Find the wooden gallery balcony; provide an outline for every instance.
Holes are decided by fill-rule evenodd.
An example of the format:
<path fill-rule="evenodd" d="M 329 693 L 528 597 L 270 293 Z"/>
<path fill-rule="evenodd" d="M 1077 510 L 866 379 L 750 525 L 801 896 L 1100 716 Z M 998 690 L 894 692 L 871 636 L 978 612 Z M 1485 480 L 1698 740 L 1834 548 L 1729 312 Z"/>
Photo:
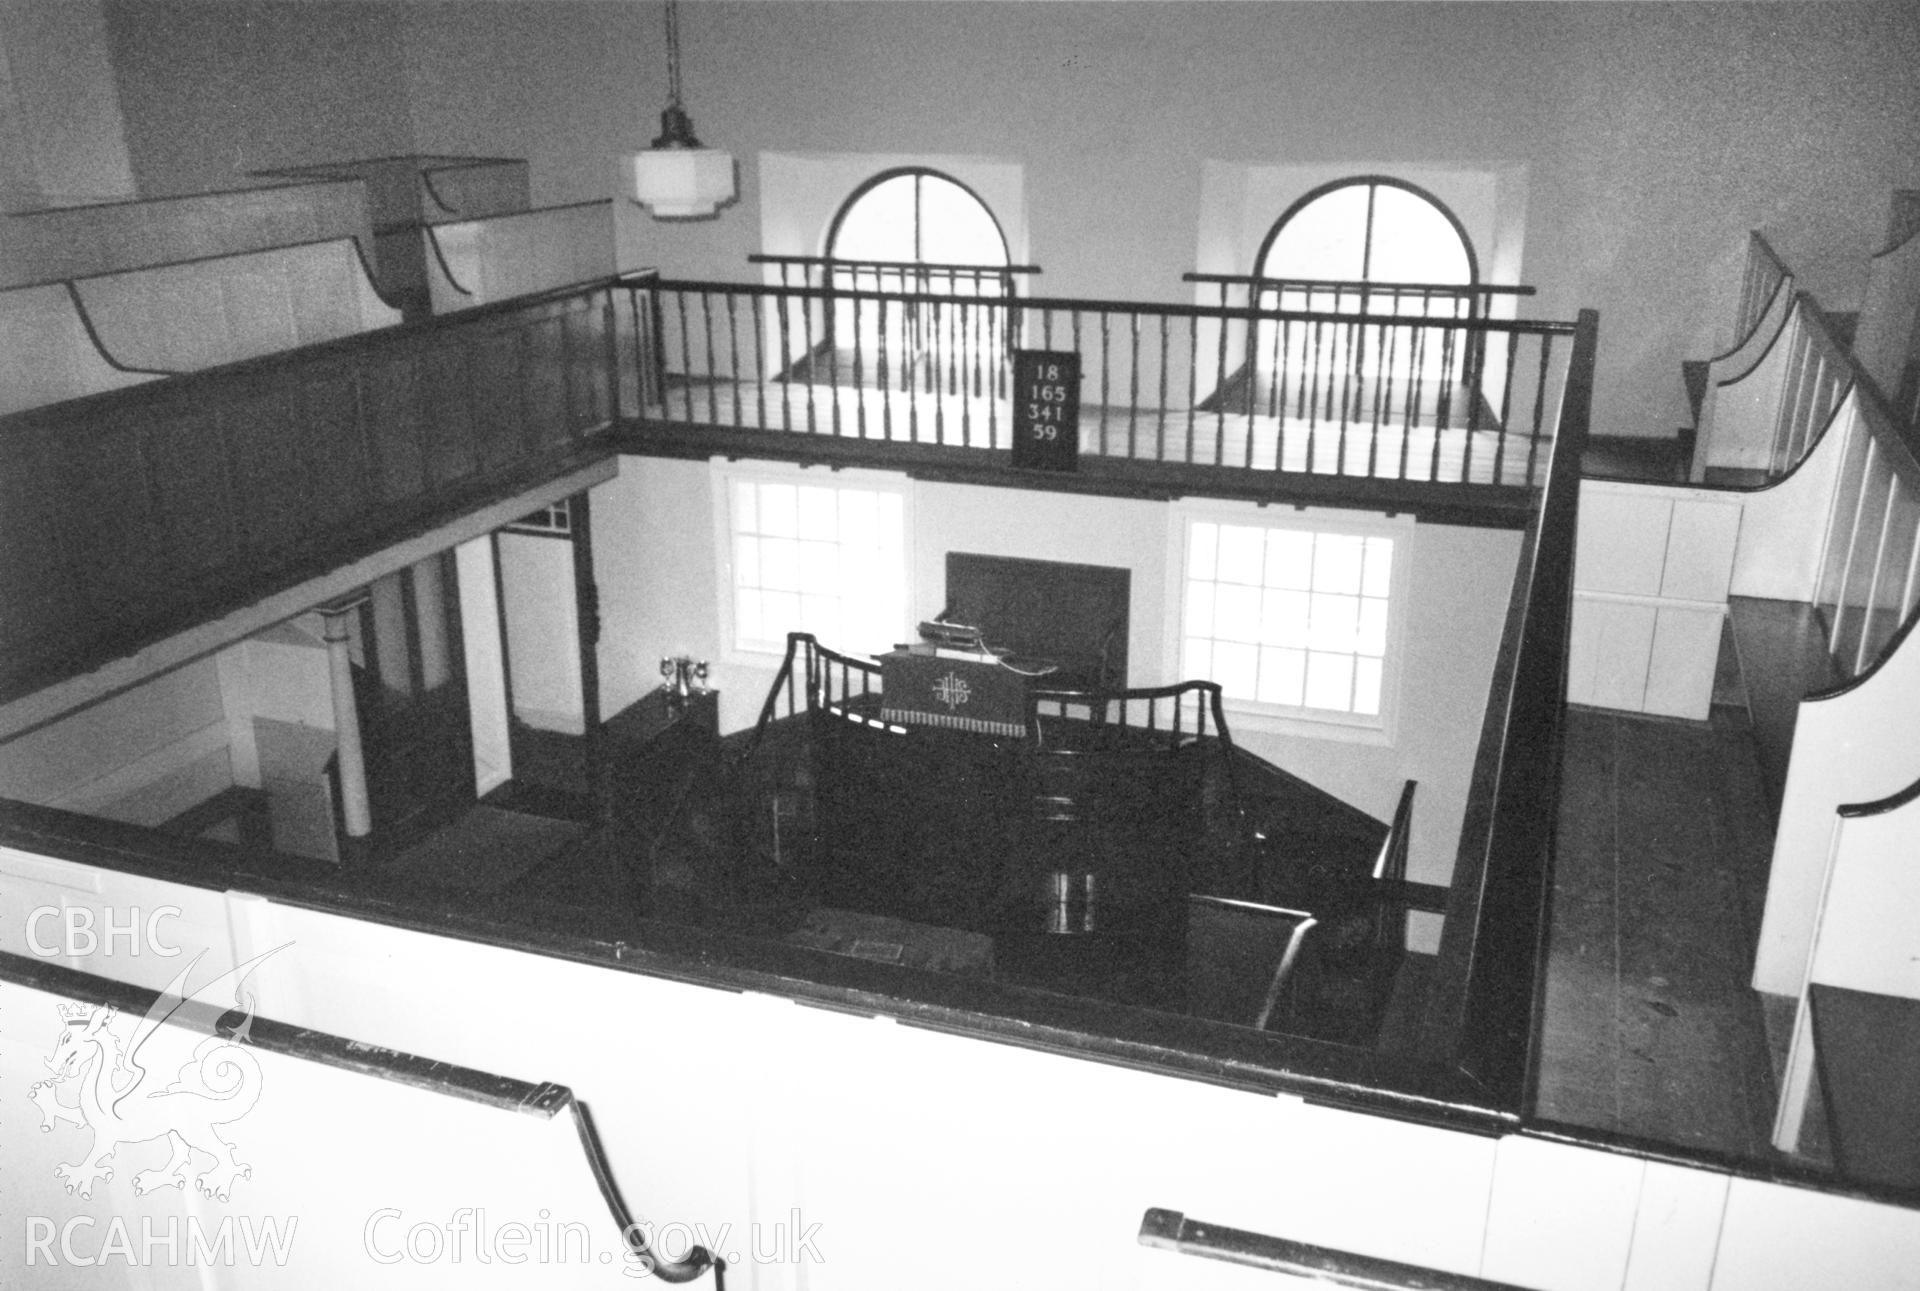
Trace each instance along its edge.
<path fill-rule="evenodd" d="M 1155 497 L 1190 495 L 1360 507 L 1504 527 L 1526 526 L 1573 410 L 1566 394 L 1592 362 L 1593 334 L 1573 324 L 1014 297 L 996 282 L 974 283 L 972 295 L 666 281 L 651 273 L 588 283 L 0 417 L 0 703 L 70 677 L 477 508 L 622 452 L 668 456 L 746 456 L 900 469 L 927 478 Z M 1077 471 L 1016 469 L 1014 355 L 1025 349 L 1072 356 L 1078 363 Z"/>
<path fill-rule="evenodd" d="M 93 686 L 181 639 L 249 615 L 270 623 L 273 606 L 452 527 L 497 527 L 539 489 L 582 490 L 612 474 L 619 454 L 758 457 L 887 468 L 935 479 L 1149 497 L 1190 495 L 1369 508 L 1523 531 L 1483 718 L 1425 1006 L 1410 1052 L 1385 1054 L 1310 1038 L 1194 1031 L 1195 1021 L 1073 1014 L 1064 1024 L 1131 1061 L 1216 1073 L 1223 1059 L 1250 1078 L 1415 1109 L 1448 1106 L 1511 1122 L 1524 1106 L 1549 881 L 1581 451 L 1586 438 L 1598 320 L 1584 313 L 1577 324 L 1019 298 L 983 285 L 972 295 L 668 282 L 649 274 L 602 280 L 11 415 L 0 424 L 0 705 L 46 708 L 70 678 Z M 1075 470 L 1016 467 L 1016 429 L 1034 423 L 1074 430 Z M 1015 377 L 1036 351 L 1063 372 L 1048 384 L 1079 416 L 1037 419 Z M 979 999 L 951 1004 L 969 1028 L 1057 1010 L 983 985 Z M 726 978 L 771 952 L 731 941 L 725 956 L 694 955 Z M 66 847 L 64 829 L 43 812 L 24 822 L 39 847 Z M 793 989 L 803 978 L 778 958 L 766 970 Z"/>

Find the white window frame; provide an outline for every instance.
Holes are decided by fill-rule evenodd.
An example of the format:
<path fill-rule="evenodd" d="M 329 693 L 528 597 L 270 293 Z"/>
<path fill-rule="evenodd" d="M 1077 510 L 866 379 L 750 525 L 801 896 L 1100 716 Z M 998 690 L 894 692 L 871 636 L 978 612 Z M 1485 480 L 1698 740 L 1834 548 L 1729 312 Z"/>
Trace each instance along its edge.
<path fill-rule="evenodd" d="M 1167 682 L 1187 680 L 1182 674 L 1188 582 L 1189 537 L 1195 522 L 1389 538 L 1395 542 L 1388 598 L 1389 608 L 1378 715 L 1344 713 L 1332 710 L 1270 704 L 1228 695 L 1221 697 L 1233 729 L 1388 746 L 1395 743 L 1405 647 L 1416 526 L 1411 517 L 1334 509 L 1267 506 L 1221 502 L 1178 502 L 1169 507 L 1163 652 Z"/>
<path fill-rule="evenodd" d="M 776 462 L 738 462 L 713 457 L 710 466 L 720 657 L 727 664 L 765 669 L 785 653 L 784 635 L 778 647 L 757 648 L 737 646 L 735 627 L 735 554 L 732 512 L 734 482 L 775 483 L 888 493 L 901 498 L 902 554 L 901 620 L 898 624 L 898 642 L 912 640 L 914 596 L 914 491 L 910 479 L 893 472 L 852 469 L 831 470 Z M 844 653 L 861 654 L 864 643 L 822 640 L 821 645 Z"/>

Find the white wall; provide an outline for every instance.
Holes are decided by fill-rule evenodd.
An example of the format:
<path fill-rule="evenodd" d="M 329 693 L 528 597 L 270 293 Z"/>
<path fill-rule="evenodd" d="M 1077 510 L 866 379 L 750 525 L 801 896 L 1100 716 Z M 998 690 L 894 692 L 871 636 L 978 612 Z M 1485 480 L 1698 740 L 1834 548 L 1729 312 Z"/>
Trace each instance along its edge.
<path fill-rule="evenodd" d="M 118 91 L 108 55 L 103 4 L 96 0 L 8 0 L 0 6 L 0 209 L 13 210 L 133 197 L 134 185 Z"/>
<path fill-rule="evenodd" d="M 221 1074 L 237 1082 L 247 1107 L 218 1131 L 247 1173 L 232 1181 L 226 1201 L 204 1198 L 193 1186 L 135 1189 L 135 1175 L 167 1167 L 167 1141 L 125 1142 L 111 1157 L 112 1175 L 84 1197 L 69 1194 L 56 1170 L 80 1161 L 91 1147 L 87 1128 L 63 1122 L 40 1133 L 41 1111 L 28 1104 L 27 1088 L 49 1075 L 44 1063 L 67 1028 L 58 1007 L 72 999 L 6 982 L 0 988 L 11 1041 L 0 1054 L 0 1092 L 9 1102 L 8 1169 L 0 1179 L 0 1205 L 15 1221 L 0 1240 L 0 1256 L 22 1284 L 44 1289 L 133 1288 L 150 1291 L 417 1286 L 610 1288 L 633 1285 L 640 1268 L 621 1258 L 621 1233 L 593 1183 L 571 1114 L 532 1115 L 256 1046 Z M 142 1093 L 155 1093 L 174 1079 L 205 1032 L 170 1024 L 148 1036 L 137 1052 L 148 1065 Z M 224 1222 L 236 1238 L 230 1262 L 195 1262 L 194 1227 L 211 1243 Z M 515 1223 L 556 1243 L 494 1244 L 504 1226 Z M 106 1026 L 124 1044 L 132 1043 L 140 1015 L 119 1013 Z M 531 1054 L 504 1075 L 538 1078 L 551 1067 Z M 208 1142 L 186 1115 L 170 1121 L 199 1147 Z M 411 1230 L 422 1223 L 439 1228 L 437 1235 L 413 1234 L 415 1258 L 404 1258 Z M 202 964 L 187 988 L 213 980 L 216 970 Z M 325 1141 L 315 1143 L 316 1109 L 324 1109 Z M 280 1239 L 250 1251 L 247 1234 Z M 197 1155 L 190 1173 L 212 1168 L 213 1157 Z M 234 995 L 230 987 L 210 997 L 224 1007 Z M 149 1255 L 142 1239 L 149 1230 L 160 1238 Z M 130 1256 L 114 1245 L 118 1233 L 130 1239 Z"/>
<path fill-rule="evenodd" d="M 1178 301 L 1211 200 L 1205 165 L 1382 167 L 1525 173 L 1525 278 L 1541 286 L 1535 316 L 1564 318 L 1589 305 L 1606 319 L 1594 407 L 1596 432 L 1670 435 L 1683 416 L 1677 362 L 1704 356 L 1694 338 L 1725 316 L 1714 294 L 1728 271 L 1721 254 L 1758 226 L 1827 305 L 1849 308 L 1882 235 L 1885 192 L 1920 179 L 1909 140 L 1920 125 L 1920 23 L 1910 5 L 1215 5 L 741 4 L 704 0 L 683 19 L 687 103 L 703 139 L 740 159 L 740 202 L 714 221 L 643 222 L 633 249 L 678 276 L 743 278 L 762 231 L 761 153 L 988 156 L 1020 162 L 1027 173 L 1031 251 L 1048 294 Z M 611 155 L 646 146 L 665 100 L 663 40 L 657 14 L 628 4 L 406 6 L 408 94 L 420 147 L 527 155 L 538 203 L 605 196 Z"/>
<path fill-rule="evenodd" d="M 985 157 L 914 154 L 812 154 L 762 153 L 757 160 L 762 195 L 760 251 L 771 254 L 825 255 L 825 240 L 833 218 L 857 188 L 884 171 L 908 166 L 927 167 L 943 172 L 971 189 L 993 214 L 1006 241 L 1011 264 L 1027 264 L 1028 240 L 1023 167 L 1016 161 Z M 770 282 L 779 282 L 777 267 L 766 274 Z M 1032 294 L 1048 294 L 1042 286 Z"/>
<path fill-rule="evenodd" d="M 502 532 L 497 538 L 511 697 L 515 716 L 534 728 L 578 734 L 585 731 L 578 620 L 574 578 L 573 545 L 568 539 Z"/>
<path fill-rule="evenodd" d="M 590 1104 L 627 1201 L 656 1222 L 730 1224 L 735 1235 L 796 1218 L 816 1228 L 821 1263 L 735 1261 L 728 1282 L 744 1291 L 892 1288 L 981 1286 L 983 1252 L 1021 1284 L 1134 1288 L 1213 1284 L 1203 1265 L 1142 1251 L 1134 1239 L 1145 1208 L 1178 1209 L 1198 1220 L 1554 1291 L 1801 1291 L 1806 1287 L 1905 1288 L 1920 1257 L 1920 1211 L 1516 1134 L 1482 1135 L 1219 1086 L 793 1003 L 761 992 L 723 990 L 354 920 L 238 892 L 219 894 L 0 849 L 1 900 L 81 906 L 123 925 L 131 908 L 181 907 L 164 926 L 168 943 L 222 966 L 280 946 L 250 980 L 262 1015 L 475 1069 L 567 1084 Z M 402 1097 L 339 1094 L 274 1062 L 258 1108 L 229 1132 L 259 1166 L 232 1209 L 290 1207 L 310 1180 L 345 1164 L 354 1201 L 440 1206 L 438 1161 L 412 1159 L 413 1136 L 441 1123 L 432 1107 L 389 1121 L 374 1114 Z M 491 1198 L 504 1170 L 531 1184 L 552 1178 L 533 1140 L 477 1128 L 491 1153 L 458 1156 L 474 1205 Z M 31 1168 L 0 1177 L 9 1214 L 88 1210 L 50 1186 L 49 1142 L 72 1142 L 70 1128 L 31 1145 Z M 353 1241 L 334 1236 L 279 1272 L 278 1286 L 360 1283 Z M 181 964 L 121 947 L 76 965 L 121 980 L 163 985 Z M 37 1064 L 0 1063 L 0 1100 L 22 1107 Z M 28 955 L 21 919 L 0 919 L 0 950 Z M 331 1194 L 316 1208 L 316 1235 L 341 1214 Z M 40 1002 L 4 987 L 10 1016 Z M 375 1124 L 389 1133 L 387 1148 L 355 1136 Z"/>
<path fill-rule="evenodd" d="M 228 731 L 218 672 L 212 659 L 203 659 L 157 676 L 141 685 L 0 744 L 0 797 L 57 807 L 153 826 L 234 783 L 228 755 Z"/>
<path fill-rule="evenodd" d="M 1389 818 L 1405 779 L 1419 780 L 1410 873 L 1416 880 L 1444 884 L 1451 874 L 1471 769 L 1519 547 L 1518 533 L 1423 524 L 1413 529 L 1398 731 L 1392 746 L 1235 727 L 1236 742 L 1382 819 Z M 771 655 L 762 668 L 727 662 L 719 636 L 718 581 L 708 464 L 625 457 L 618 478 L 593 491 L 594 548 L 604 625 L 600 659 L 605 713 L 614 713 L 658 684 L 657 659 L 682 653 L 713 661 L 711 684 L 720 690 L 722 730 L 742 729 L 753 722 L 779 666 Z M 1129 659 L 1132 684 L 1152 685 L 1175 679 L 1164 641 L 1170 515 L 1168 504 L 920 481 L 913 485 L 910 549 L 914 617 L 933 617 L 943 606 L 945 554 L 954 550 L 1123 567 L 1131 572 Z"/>

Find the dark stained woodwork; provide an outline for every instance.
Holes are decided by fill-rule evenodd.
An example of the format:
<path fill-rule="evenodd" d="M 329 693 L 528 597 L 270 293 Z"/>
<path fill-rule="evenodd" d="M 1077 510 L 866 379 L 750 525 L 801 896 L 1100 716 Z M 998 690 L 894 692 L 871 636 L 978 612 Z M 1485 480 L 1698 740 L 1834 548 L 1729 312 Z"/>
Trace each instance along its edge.
<path fill-rule="evenodd" d="M 523 489 L 583 464 L 580 454 L 613 424 L 608 285 L 535 296 L 0 417 L 0 700 L 91 668 L 340 562 L 377 535 L 399 533 L 456 503 L 477 501 L 509 484 Z"/>

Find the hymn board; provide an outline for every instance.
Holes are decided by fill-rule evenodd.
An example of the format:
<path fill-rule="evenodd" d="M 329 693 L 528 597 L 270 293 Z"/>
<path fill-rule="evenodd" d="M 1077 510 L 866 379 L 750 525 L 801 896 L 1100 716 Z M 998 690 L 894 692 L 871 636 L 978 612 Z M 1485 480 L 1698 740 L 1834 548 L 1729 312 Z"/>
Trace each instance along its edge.
<path fill-rule="evenodd" d="M 1076 351 L 1015 350 L 1014 354 L 1012 452 L 1014 467 L 1069 472 L 1077 470 L 1080 358 Z"/>

